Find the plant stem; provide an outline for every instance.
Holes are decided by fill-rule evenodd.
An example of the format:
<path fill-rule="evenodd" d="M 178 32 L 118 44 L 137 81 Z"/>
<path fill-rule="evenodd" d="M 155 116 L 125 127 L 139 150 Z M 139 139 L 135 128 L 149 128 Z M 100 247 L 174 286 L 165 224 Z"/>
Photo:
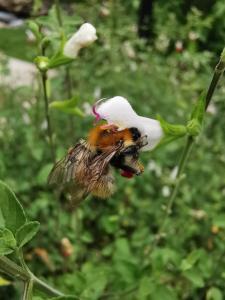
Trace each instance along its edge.
<path fill-rule="evenodd" d="M 175 184 L 170 198 L 167 205 L 166 211 L 166 215 L 162 224 L 159 229 L 157 234 L 158 240 L 157 239 L 155 243 L 153 243 L 152 251 L 160 239 L 160 236 L 164 228 L 169 215 L 171 214 L 172 209 L 173 205 L 181 184 L 183 172 L 189 157 L 191 151 L 195 140 L 193 136 L 188 136 L 187 140 L 185 145 L 178 165 L 178 169 L 175 181 Z M 221 55 L 221 58 L 217 65 L 216 65 L 213 76 L 206 95 L 206 101 L 205 110 L 206 110 L 210 103 L 213 95 L 220 79 L 225 69 L 225 62 L 223 57 Z"/>
<path fill-rule="evenodd" d="M 22 300 L 32 300 L 33 290 L 33 279 L 31 279 L 27 281 L 24 284 L 24 288 Z"/>
<path fill-rule="evenodd" d="M 30 281 L 30 288 L 32 287 L 31 285 L 34 284 L 34 288 L 50 296 L 63 296 L 65 295 L 56 289 L 50 286 L 46 283 L 39 279 L 33 274 L 30 271 L 29 273 L 18 265 L 8 258 L 4 256 L 0 256 L 0 271 L 4 272 L 5 273 L 11 277 L 15 279 L 20 280 L 26 283 Z M 30 299 L 28 298 L 23 298 L 26 299 Z M 24 288 L 28 288 L 28 286 Z"/>
<path fill-rule="evenodd" d="M 187 161 L 192 148 L 193 147 L 194 139 L 191 135 L 187 139 L 185 148 L 184 148 L 178 165 L 178 169 L 176 177 L 176 182 L 174 187 L 170 198 L 168 202 L 167 209 L 166 211 L 168 215 L 172 212 L 171 211 L 175 197 L 176 197 L 180 184 L 182 180 L 182 174 Z"/>
<path fill-rule="evenodd" d="M 42 72 L 41 75 L 42 79 L 43 91 L 44 96 L 45 112 L 45 117 L 47 124 L 47 131 L 49 143 L 51 154 L 53 162 L 54 164 L 56 161 L 55 149 L 53 141 L 53 136 L 51 124 L 49 112 L 49 104 L 47 90 L 47 74 L 46 72 Z"/>

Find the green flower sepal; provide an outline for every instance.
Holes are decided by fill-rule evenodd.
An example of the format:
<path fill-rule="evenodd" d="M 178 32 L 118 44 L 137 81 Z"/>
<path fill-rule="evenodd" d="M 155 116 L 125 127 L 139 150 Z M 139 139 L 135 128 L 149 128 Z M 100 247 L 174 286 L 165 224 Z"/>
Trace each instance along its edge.
<path fill-rule="evenodd" d="M 71 63 L 71 62 L 75 60 L 74 59 L 67 57 L 60 51 L 61 52 L 59 52 L 52 57 L 50 58 L 49 63 L 49 68 L 54 68 Z"/>
<path fill-rule="evenodd" d="M 169 123 L 162 118 L 162 117 L 158 115 L 157 118 L 160 123 L 161 127 L 163 131 L 164 135 L 162 139 L 158 145 L 157 148 L 161 146 L 169 143 L 177 139 L 187 135 L 187 128 L 185 125 L 177 124 L 173 124 Z"/>
<path fill-rule="evenodd" d="M 47 72 L 47 71 L 49 68 L 49 58 L 45 56 L 37 56 L 34 60 L 34 62 L 39 70 L 41 71 L 39 72 Z"/>
<path fill-rule="evenodd" d="M 192 112 L 191 117 L 186 127 L 187 127 L 187 131 L 189 136 L 195 137 L 199 135 L 202 129 L 206 108 L 206 97 L 205 93 L 202 93 L 194 107 L 193 111 Z"/>

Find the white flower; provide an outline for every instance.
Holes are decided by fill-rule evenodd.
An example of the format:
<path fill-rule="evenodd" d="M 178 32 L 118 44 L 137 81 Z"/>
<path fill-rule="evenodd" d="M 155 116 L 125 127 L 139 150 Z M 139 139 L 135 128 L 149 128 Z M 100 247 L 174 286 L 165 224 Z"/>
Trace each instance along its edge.
<path fill-rule="evenodd" d="M 151 150 L 159 143 L 163 136 L 163 131 L 159 121 L 145 117 L 139 116 L 133 109 L 129 102 L 124 98 L 120 96 L 116 96 L 103 102 L 102 100 L 97 102 L 97 103 L 93 108 L 93 112 L 98 120 L 102 119 L 106 120 L 109 124 L 113 124 L 117 125 L 121 129 L 135 127 L 139 130 L 142 136 L 147 136 L 147 140 L 148 144 L 141 149 L 145 151 Z"/>
<path fill-rule="evenodd" d="M 163 186 L 162 191 L 162 195 L 165 197 L 169 197 L 170 195 L 170 188 L 167 186 Z"/>
<path fill-rule="evenodd" d="M 96 30 L 94 26 L 89 23 L 84 23 L 79 29 L 65 44 L 63 54 L 68 57 L 71 58 L 76 58 L 80 49 L 84 47 L 88 46 L 94 42 L 97 38 L 96 34 Z"/>

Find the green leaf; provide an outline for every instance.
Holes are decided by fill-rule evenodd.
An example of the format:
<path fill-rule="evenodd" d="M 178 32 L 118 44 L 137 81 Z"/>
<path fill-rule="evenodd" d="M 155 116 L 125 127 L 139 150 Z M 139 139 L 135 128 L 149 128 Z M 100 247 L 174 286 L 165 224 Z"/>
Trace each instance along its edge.
<path fill-rule="evenodd" d="M 219 289 L 215 287 L 211 287 L 207 292 L 206 296 L 206 300 L 223 300 L 223 295 L 220 289 Z"/>
<path fill-rule="evenodd" d="M 147 299 L 158 300 L 176 300 L 177 298 L 175 290 L 172 289 L 162 285 L 156 284 L 154 287 L 153 291 L 151 292 L 149 298 Z"/>
<path fill-rule="evenodd" d="M 27 25 L 29 29 L 30 29 L 36 38 L 38 40 L 39 40 L 43 37 L 42 36 L 39 29 L 39 25 L 35 22 L 31 20 L 29 20 L 28 22 L 27 20 Z"/>
<path fill-rule="evenodd" d="M 66 65 L 72 62 L 73 62 L 74 59 L 72 59 L 63 55 L 60 51 L 57 54 L 50 58 L 49 63 L 49 68 L 54 68 L 58 67 L 62 65 Z"/>
<path fill-rule="evenodd" d="M 54 101 L 50 103 L 49 107 L 52 108 L 57 109 L 63 112 L 70 114 L 76 115 L 82 117 L 84 116 L 84 113 L 76 106 L 77 104 L 77 97 L 74 97 L 68 100 L 60 101 Z"/>
<path fill-rule="evenodd" d="M 204 283 L 203 276 L 202 272 L 197 269 L 190 269 L 192 270 L 188 270 L 183 273 L 184 277 L 185 277 L 190 281 L 194 284 L 193 285 L 200 288 L 204 286 Z"/>
<path fill-rule="evenodd" d="M 1 181 L 0 182 L 0 228 L 4 228 L 5 227 L 12 231 L 13 234 L 15 234 L 18 228 L 22 226 L 26 221 L 25 213 L 22 206 L 18 200 L 15 195 L 7 185 Z"/>
<path fill-rule="evenodd" d="M 199 259 L 202 253 L 202 251 L 200 250 L 195 250 L 193 251 L 189 254 L 187 258 L 183 259 L 181 263 L 181 270 L 184 271 L 191 269 L 193 266 Z"/>
<path fill-rule="evenodd" d="M 152 283 L 152 279 L 148 277 L 145 276 L 141 278 L 138 291 L 138 299 L 145 299 L 151 294 L 153 287 Z"/>
<path fill-rule="evenodd" d="M 213 225 L 217 226 L 221 228 L 225 228 L 225 214 L 220 214 L 216 215 L 213 219 Z"/>
<path fill-rule="evenodd" d="M 19 249 L 20 248 L 22 247 L 32 239 L 37 233 L 39 229 L 40 225 L 40 223 L 36 221 L 31 221 L 33 222 L 28 222 L 19 228 L 17 232 L 16 233 L 16 238 Z"/>
<path fill-rule="evenodd" d="M 78 99 L 77 98 L 76 96 L 75 96 L 70 99 L 58 101 L 55 101 L 51 102 L 49 106 L 52 108 L 58 108 L 56 109 L 65 108 L 74 108 L 77 104 Z"/>
<path fill-rule="evenodd" d="M 16 241 L 14 237 L 12 232 L 6 228 L 0 230 L 0 255 L 6 255 L 12 253 L 16 247 Z"/>

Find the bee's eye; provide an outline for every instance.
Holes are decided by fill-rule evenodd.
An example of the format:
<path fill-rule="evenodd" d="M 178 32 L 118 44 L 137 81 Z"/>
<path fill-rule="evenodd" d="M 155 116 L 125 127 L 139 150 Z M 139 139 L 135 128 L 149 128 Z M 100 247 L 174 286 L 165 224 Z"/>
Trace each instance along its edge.
<path fill-rule="evenodd" d="M 133 140 L 136 141 L 141 137 L 141 135 L 138 129 L 134 127 L 132 127 L 131 126 L 130 131 L 132 135 Z"/>

